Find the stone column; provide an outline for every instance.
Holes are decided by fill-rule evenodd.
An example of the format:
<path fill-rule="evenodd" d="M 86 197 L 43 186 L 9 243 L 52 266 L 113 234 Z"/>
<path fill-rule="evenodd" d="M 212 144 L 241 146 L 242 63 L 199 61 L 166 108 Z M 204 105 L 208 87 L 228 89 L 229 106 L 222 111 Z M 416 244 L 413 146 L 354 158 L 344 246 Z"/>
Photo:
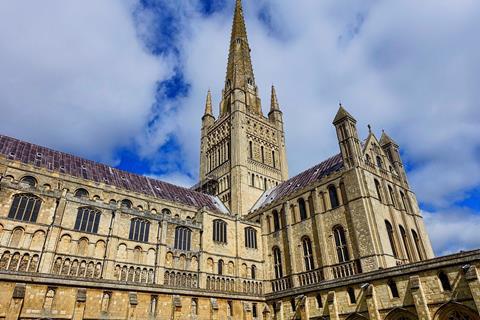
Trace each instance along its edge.
<path fill-rule="evenodd" d="M 155 271 L 156 275 L 156 284 L 164 284 L 165 262 L 166 252 L 167 254 L 165 243 L 166 245 L 167 223 L 166 219 L 161 221 L 159 221 L 159 236 L 157 240 L 159 244 L 158 249 L 159 247 L 156 257 L 157 261 L 156 266 L 157 266 Z M 201 275 L 199 273 L 198 285 L 202 284 L 201 279 L 200 280 Z M 201 266 L 201 255 L 198 258 L 198 265 Z"/>
<path fill-rule="evenodd" d="M 427 302 L 424 293 L 419 276 L 410 276 L 410 287 L 412 294 L 415 306 L 419 320 L 431 320 L 431 316 L 429 311 Z"/>
<path fill-rule="evenodd" d="M 39 261 L 38 271 L 42 273 L 50 273 L 50 268 L 53 264 L 53 262 L 61 229 L 61 225 L 67 202 L 66 197 L 67 190 L 64 188 L 56 206 L 54 214 L 52 218 L 53 220 L 51 225 L 48 229 L 45 240 L 44 248 Z"/>
<path fill-rule="evenodd" d="M 290 275 L 292 283 L 292 287 L 298 287 L 299 284 L 298 279 L 295 275 L 298 271 L 294 259 L 295 251 L 293 237 L 291 227 L 292 222 L 291 215 L 289 211 L 290 205 L 289 200 L 283 204 L 283 211 L 285 215 L 285 224 L 286 222 L 285 231 L 284 243 L 283 247 L 285 252 L 283 253 L 286 263 L 286 267 L 290 269 L 286 271 L 286 275 Z"/>
<path fill-rule="evenodd" d="M 474 301 L 478 312 L 480 313 L 480 283 L 477 268 L 473 265 L 471 265 L 468 269 L 465 275 L 465 277 L 467 281 Z"/>
<path fill-rule="evenodd" d="M 380 314 L 379 314 L 375 291 L 374 287 L 371 283 L 367 288 L 365 292 L 366 301 L 370 320 L 381 320 Z"/>
<path fill-rule="evenodd" d="M 328 306 L 329 316 L 331 320 L 339 320 L 338 309 L 336 301 L 335 292 L 333 291 L 329 291 L 327 297 L 327 302 Z"/>
<path fill-rule="evenodd" d="M 296 304 L 298 305 L 300 316 L 302 320 L 309 320 L 310 318 L 309 314 L 308 297 L 304 295 L 303 296 L 297 297 L 296 300 Z"/>
<path fill-rule="evenodd" d="M 314 224 L 313 230 L 314 240 L 316 244 L 316 254 L 319 255 L 317 259 L 318 267 L 323 266 L 332 264 L 332 263 L 327 251 L 327 242 L 325 236 L 323 218 L 322 214 L 320 214 L 320 210 L 318 210 L 318 201 L 320 200 L 318 197 L 318 187 L 312 193 L 312 200 L 314 208 L 315 214 L 313 218 Z M 333 279 L 333 275 L 330 268 L 325 268 L 323 271 L 324 277 L 327 279 Z"/>

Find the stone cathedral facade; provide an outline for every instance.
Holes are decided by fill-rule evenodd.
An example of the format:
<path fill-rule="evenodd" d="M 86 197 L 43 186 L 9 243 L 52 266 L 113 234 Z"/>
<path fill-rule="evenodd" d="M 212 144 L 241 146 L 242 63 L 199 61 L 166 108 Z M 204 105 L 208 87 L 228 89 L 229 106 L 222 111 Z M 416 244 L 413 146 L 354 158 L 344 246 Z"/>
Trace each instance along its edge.
<path fill-rule="evenodd" d="M 236 1 L 225 83 L 217 117 L 213 116 L 212 95 L 208 93 L 202 122 L 199 183 L 190 190 L 5 136 L 0 137 L 0 319 L 245 319 L 415 320 L 480 320 L 480 250 L 435 257 L 415 195 L 411 190 L 397 144 L 384 132 L 379 140 L 372 132 L 363 140 L 358 136 L 355 119 L 342 105 L 332 120 L 338 138 L 339 153 L 293 177 L 288 176 L 283 116 L 274 88 L 271 93 L 270 111 L 264 116 L 255 80 L 241 3 Z"/>

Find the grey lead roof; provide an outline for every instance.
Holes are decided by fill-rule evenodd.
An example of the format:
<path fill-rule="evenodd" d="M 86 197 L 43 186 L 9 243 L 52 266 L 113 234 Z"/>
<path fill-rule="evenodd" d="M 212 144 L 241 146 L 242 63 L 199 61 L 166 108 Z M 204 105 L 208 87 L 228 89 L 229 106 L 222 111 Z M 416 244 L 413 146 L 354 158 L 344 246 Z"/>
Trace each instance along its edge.
<path fill-rule="evenodd" d="M 262 208 L 272 203 L 293 193 L 298 190 L 303 188 L 312 183 L 319 180 L 324 177 L 343 168 L 343 160 L 341 154 L 338 154 L 304 171 L 284 182 L 273 188 L 266 191 L 252 208 L 251 212 Z"/>
<path fill-rule="evenodd" d="M 17 161 L 52 171 L 109 185 L 129 191 L 143 194 L 161 199 L 199 208 L 205 207 L 212 211 L 227 213 L 228 211 L 218 198 L 158 180 L 124 171 L 99 163 L 72 155 L 12 138 L 4 135 L 0 135 L 0 155 L 5 156 L 9 160 Z"/>

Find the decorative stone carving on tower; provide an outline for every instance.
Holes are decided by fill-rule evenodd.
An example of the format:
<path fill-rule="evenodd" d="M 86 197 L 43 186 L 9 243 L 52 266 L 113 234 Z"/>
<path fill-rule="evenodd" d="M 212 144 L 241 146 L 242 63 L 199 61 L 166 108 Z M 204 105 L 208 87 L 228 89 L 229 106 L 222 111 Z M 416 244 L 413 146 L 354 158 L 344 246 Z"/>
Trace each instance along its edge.
<path fill-rule="evenodd" d="M 283 125 L 283 118 L 274 88 L 272 88 L 272 103 L 268 118 L 263 115 L 260 99 L 255 81 L 241 0 L 236 0 L 228 58 L 225 86 L 222 92 L 218 119 L 214 117 L 211 107 L 212 103 L 211 94 L 207 95 L 205 113 L 202 119 L 202 128 L 200 166 L 200 182 L 194 189 L 205 191 L 218 196 L 234 214 L 247 214 L 264 191 L 277 185 L 288 178 L 288 173 L 285 150 L 285 141 Z M 211 187 L 214 183 L 218 183 L 216 188 Z"/>

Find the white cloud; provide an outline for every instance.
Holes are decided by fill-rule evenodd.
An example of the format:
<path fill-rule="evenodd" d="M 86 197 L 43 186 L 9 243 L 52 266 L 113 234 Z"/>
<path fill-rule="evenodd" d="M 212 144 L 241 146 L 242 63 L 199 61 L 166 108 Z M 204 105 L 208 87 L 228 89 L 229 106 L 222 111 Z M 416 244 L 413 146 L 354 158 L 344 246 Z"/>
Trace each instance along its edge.
<path fill-rule="evenodd" d="M 275 83 L 284 115 L 291 176 L 339 151 L 331 122 L 341 101 L 357 119 L 361 136 L 366 137 L 366 126 L 369 122 L 378 134 L 383 127 L 401 146 L 405 160 L 411 168 L 409 178 L 419 200 L 444 210 L 437 213 L 425 213 L 436 252 L 442 254 L 480 246 L 477 232 L 479 223 L 478 212 L 471 212 L 455 207 L 454 202 L 465 198 L 470 189 L 480 185 L 480 136 L 477 131 L 480 126 L 480 60 L 480 45 L 475 31 L 480 30 L 480 2 L 471 0 L 449 1 L 424 1 L 420 7 L 414 0 L 396 2 L 380 1 L 287 1 L 244 1 L 247 25 L 257 83 L 262 98 L 264 111 L 268 111 L 270 84 Z M 177 12 L 182 25 L 177 38 L 183 74 L 191 86 L 188 96 L 174 102 L 179 110 L 169 115 L 168 124 L 176 123 L 171 132 L 181 141 L 184 166 L 192 176 L 197 173 L 200 123 L 206 91 L 211 87 L 214 98 L 214 105 L 218 105 L 224 80 L 233 6 L 206 18 L 195 13 L 196 1 L 177 3 Z M 258 19 L 260 15 L 267 16 L 268 25 Z"/>
<path fill-rule="evenodd" d="M 454 253 L 463 250 L 468 250 L 480 248 L 480 234 L 478 231 L 480 228 L 480 216 L 466 209 L 453 209 L 451 210 L 433 213 L 429 212 L 423 212 L 427 229 L 436 255 L 442 255 Z"/>
<path fill-rule="evenodd" d="M 180 186 L 187 188 L 189 188 L 193 186 L 197 181 L 189 176 L 185 174 L 183 174 L 179 172 L 173 172 L 168 174 L 160 175 L 147 175 L 148 177 L 159 180 L 167 182 L 175 185 Z"/>
<path fill-rule="evenodd" d="M 168 58 L 154 57 L 145 50 L 137 35 L 132 16 L 132 10 L 135 3 L 111 0 L 99 1 L 21 1 L 1 1 L 0 6 L 0 85 L 0 111 L 4 116 L 0 118 L 1 133 L 10 135 L 77 154 L 110 162 L 114 161 L 114 149 L 131 144 L 135 136 L 144 131 L 155 97 L 156 81 L 167 78 L 172 67 Z"/>
<path fill-rule="evenodd" d="M 365 137 L 367 124 L 371 123 L 378 134 L 383 127 L 400 144 L 406 161 L 414 166 L 409 177 L 421 201 L 441 207 L 463 198 L 467 190 L 480 184 L 480 164 L 478 160 L 480 113 L 480 93 L 477 89 L 480 79 L 480 45 L 476 39 L 475 30 L 480 29 L 480 2 L 467 0 L 439 2 L 431 0 L 423 2 L 421 9 L 414 0 L 398 2 L 354 1 L 347 4 L 336 1 L 257 1 L 244 1 L 247 25 L 257 83 L 262 97 L 264 110 L 268 110 L 270 86 L 274 82 L 284 112 L 290 172 L 294 174 L 339 151 L 332 123 L 340 99 L 357 119 L 360 132 Z M 219 101 L 224 79 L 232 11 L 232 6 L 207 18 L 195 13 L 196 1 L 190 1 L 188 5 L 179 2 L 176 9 L 182 25 L 177 40 L 181 55 L 181 65 L 186 81 L 191 84 L 189 96 L 175 102 L 180 107 L 168 120 L 177 124 L 173 132 L 182 143 L 186 164 L 191 174 L 197 171 L 200 121 L 207 89 L 211 87 L 215 106 Z M 260 13 L 269 17 L 269 26 L 258 19 Z M 314 146 L 310 144 L 312 136 L 316 137 Z"/>

